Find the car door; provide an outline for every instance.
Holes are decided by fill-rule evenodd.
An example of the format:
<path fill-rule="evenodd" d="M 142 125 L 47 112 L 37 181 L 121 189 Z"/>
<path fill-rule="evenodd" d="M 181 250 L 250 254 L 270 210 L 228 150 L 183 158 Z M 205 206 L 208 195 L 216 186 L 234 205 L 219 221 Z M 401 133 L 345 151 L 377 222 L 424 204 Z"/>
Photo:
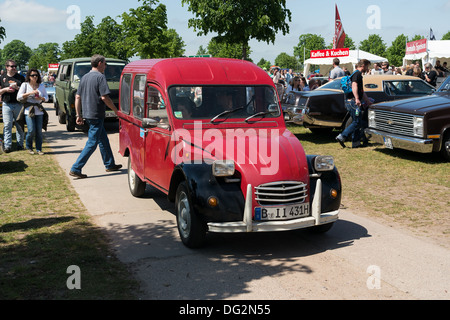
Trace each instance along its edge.
<path fill-rule="evenodd" d="M 172 129 L 169 121 L 169 117 L 166 103 L 167 99 L 160 88 L 150 83 L 147 88 L 146 117 L 155 120 L 157 124 L 155 126 L 146 129 L 145 144 L 145 177 L 147 181 L 164 192 L 168 192 L 171 177 L 174 167 L 171 154 L 172 149 L 175 143 L 171 138 L 172 134 Z"/>

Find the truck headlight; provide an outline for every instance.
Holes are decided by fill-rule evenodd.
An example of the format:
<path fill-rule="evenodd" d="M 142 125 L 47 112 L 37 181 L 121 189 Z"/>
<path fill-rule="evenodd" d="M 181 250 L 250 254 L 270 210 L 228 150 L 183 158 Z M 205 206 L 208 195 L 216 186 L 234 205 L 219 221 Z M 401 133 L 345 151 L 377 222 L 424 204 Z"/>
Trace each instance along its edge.
<path fill-rule="evenodd" d="M 317 156 L 314 160 L 314 166 L 315 170 L 320 172 L 325 171 L 329 171 L 333 170 L 335 166 L 334 163 L 334 158 L 331 156 Z"/>
<path fill-rule="evenodd" d="M 217 160 L 213 162 L 212 167 L 212 174 L 217 177 L 222 177 L 233 176 L 235 172 L 235 162 L 232 160 Z"/>
<path fill-rule="evenodd" d="M 376 128 L 375 115 L 375 111 L 373 110 L 369 110 L 368 115 L 368 126 L 372 128 Z"/>
<path fill-rule="evenodd" d="M 413 131 L 415 136 L 419 137 L 423 137 L 424 135 L 423 118 L 424 117 L 414 117 L 413 120 Z"/>

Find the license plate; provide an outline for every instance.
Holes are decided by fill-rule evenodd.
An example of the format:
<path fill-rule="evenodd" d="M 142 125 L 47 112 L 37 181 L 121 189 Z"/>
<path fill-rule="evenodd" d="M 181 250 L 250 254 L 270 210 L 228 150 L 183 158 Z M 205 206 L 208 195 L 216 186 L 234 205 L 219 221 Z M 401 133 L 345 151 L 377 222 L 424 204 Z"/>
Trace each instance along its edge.
<path fill-rule="evenodd" d="M 389 149 L 393 149 L 393 146 L 391 138 L 385 137 L 383 137 L 384 141 L 385 147 Z"/>
<path fill-rule="evenodd" d="M 285 206 L 269 207 L 255 207 L 255 221 L 265 221 L 284 220 L 288 220 L 306 217 L 310 215 L 309 203 L 304 203 L 306 204 L 301 204 Z"/>

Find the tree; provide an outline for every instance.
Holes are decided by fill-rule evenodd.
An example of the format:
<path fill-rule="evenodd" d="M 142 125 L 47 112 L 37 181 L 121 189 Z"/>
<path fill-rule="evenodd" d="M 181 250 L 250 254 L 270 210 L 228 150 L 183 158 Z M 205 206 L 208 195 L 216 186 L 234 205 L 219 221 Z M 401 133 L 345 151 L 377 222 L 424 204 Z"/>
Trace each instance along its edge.
<path fill-rule="evenodd" d="M 162 44 L 166 52 L 165 55 L 167 57 L 180 57 L 184 55 L 185 51 L 184 46 L 185 48 L 185 42 L 183 41 L 181 36 L 177 33 L 175 29 L 167 29 L 169 30 L 164 30 L 164 36 L 167 41 L 166 43 Z"/>
<path fill-rule="evenodd" d="M 268 61 L 263 58 L 261 58 L 261 59 L 257 64 L 259 67 L 265 70 L 269 70 L 271 66 L 271 65 L 270 61 Z"/>
<path fill-rule="evenodd" d="M 242 47 L 241 59 L 248 59 L 248 43 L 252 39 L 269 43 L 274 43 L 277 33 L 281 31 L 284 36 L 289 32 L 289 26 L 285 20 L 291 21 L 291 14 L 290 10 L 286 9 L 286 0 L 262 0 L 258 1 L 250 0 L 182 0 L 182 4 L 188 4 L 188 10 L 192 12 L 195 17 L 189 20 L 188 26 L 193 28 L 199 36 L 214 32 L 218 34 L 214 39 L 218 43 L 240 44 Z"/>
<path fill-rule="evenodd" d="M 386 46 L 382 39 L 379 35 L 375 34 L 371 34 L 373 35 L 369 35 L 368 39 L 361 41 L 360 44 L 359 49 L 373 54 L 376 55 L 383 57 L 386 55 Z"/>
<path fill-rule="evenodd" d="M 93 31 L 93 41 L 92 52 L 87 56 L 91 56 L 95 54 L 100 54 L 106 57 L 112 58 L 116 58 L 125 60 L 128 58 L 126 51 L 121 44 L 124 40 L 125 36 L 122 32 L 122 26 L 109 16 L 106 16 L 101 22 Z"/>
<path fill-rule="evenodd" d="M 294 70 L 298 69 L 299 65 L 298 60 L 293 56 L 288 55 L 288 54 L 283 52 L 278 55 L 275 60 L 275 65 L 279 66 L 281 68 L 293 69 Z"/>
<path fill-rule="evenodd" d="M 408 42 L 408 38 L 404 34 L 400 34 L 392 43 L 391 46 L 387 49 L 386 53 L 386 57 L 388 60 L 390 64 L 392 64 L 396 66 L 401 66 L 403 63 L 403 57 L 405 56 L 406 50 L 406 42 Z"/>
<path fill-rule="evenodd" d="M 63 59 L 83 57 L 89 57 L 93 55 L 95 50 L 96 43 L 95 38 L 95 26 L 93 22 L 93 16 L 87 16 L 85 20 L 81 24 L 81 33 L 76 35 L 72 41 L 67 41 L 62 44 L 62 53 L 61 58 Z"/>
<path fill-rule="evenodd" d="M 302 34 L 299 38 L 299 42 L 297 46 L 294 47 L 294 56 L 298 58 L 298 59 L 303 65 L 304 61 L 310 58 L 310 50 L 321 50 L 326 48 L 325 40 L 322 36 L 313 34 Z"/>
<path fill-rule="evenodd" d="M 346 36 L 344 44 L 344 48 L 348 48 L 350 50 L 355 50 L 356 48 L 354 41 L 353 42 L 352 38 L 347 35 Z M 328 47 L 328 49 L 332 49 L 333 47 L 333 43 L 331 43 Z"/>
<path fill-rule="evenodd" d="M 5 39 L 6 35 L 6 32 L 4 27 L 0 26 L 0 44 L 1 42 L 1 41 Z M 1 18 L 0 21 L 1 23 Z"/>
<path fill-rule="evenodd" d="M 444 34 L 441 40 L 450 40 L 450 31 L 449 31 L 445 34 Z"/>
<path fill-rule="evenodd" d="M 143 5 L 135 9 L 130 9 L 129 13 L 123 13 L 121 17 L 123 21 L 123 31 L 126 36 L 122 44 L 127 53 L 127 57 L 131 57 L 137 54 L 142 58 L 160 58 L 168 55 L 167 49 L 162 45 L 168 43 L 167 33 L 164 32 L 167 30 L 167 21 L 166 6 L 160 3 L 156 8 L 151 7 L 159 1 L 156 0 L 142 0 Z"/>
<path fill-rule="evenodd" d="M 46 43 L 44 44 L 40 44 L 37 48 L 32 51 L 32 55 L 29 61 L 29 68 L 33 68 L 42 69 L 46 71 L 48 70 L 48 63 L 55 63 L 59 61 L 60 53 L 59 45 L 56 43 Z"/>
<path fill-rule="evenodd" d="M 240 59 L 242 58 L 243 46 L 240 42 L 236 44 L 219 42 L 214 38 L 212 38 L 209 43 L 207 48 L 209 53 L 210 54 L 214 57 L 229 58 Z M 247 49 L 248 54 L 252 53 L 251 52 L 249 46 Z"/>
<path fill-rule="evenodd" d="M 7 61 L 5 60 L 11 59 L 16 62 L 18 67 L 17 70 L 24 69 L 28 62 L 32 54 L 32 50 L 27 46 L 26 46 L 24 42 L 20 40 L 14 40 L 9 43 L 5 45 L 2 51 L 2 62 Z"/>

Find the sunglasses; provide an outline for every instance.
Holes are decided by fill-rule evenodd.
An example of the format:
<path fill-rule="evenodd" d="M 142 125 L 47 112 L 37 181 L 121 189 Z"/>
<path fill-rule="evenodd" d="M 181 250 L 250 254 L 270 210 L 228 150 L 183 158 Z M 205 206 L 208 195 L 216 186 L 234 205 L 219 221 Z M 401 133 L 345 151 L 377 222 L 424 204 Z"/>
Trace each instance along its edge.
<path fill-rule="evenodd" d="M 8 65 L 7 67 L 13 68 L 17 68 L 17 65 Z"/>
<path fill-rule="evenodd" d="M 29 76 L 31 77 L 38 77 L 38 74 L 33 74 L 31 75 Z"/>

